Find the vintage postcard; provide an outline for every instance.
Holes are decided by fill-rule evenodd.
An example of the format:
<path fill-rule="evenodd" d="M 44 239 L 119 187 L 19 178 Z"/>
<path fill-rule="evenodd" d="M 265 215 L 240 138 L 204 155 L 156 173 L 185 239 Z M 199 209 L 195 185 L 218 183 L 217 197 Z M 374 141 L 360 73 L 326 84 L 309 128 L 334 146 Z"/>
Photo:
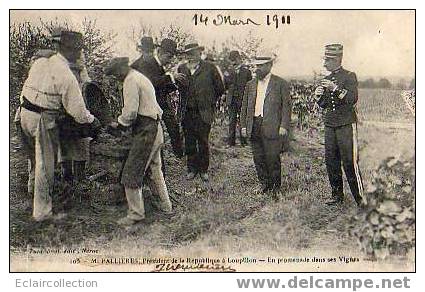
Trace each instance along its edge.
<path fill-rule="evenodd" d="M 414 272 L 416 260 L 415 137 L 415 45 L 416 41 L 415 10 L 10 10 L 9 114 L 10 126 L 10 272 Z"/>

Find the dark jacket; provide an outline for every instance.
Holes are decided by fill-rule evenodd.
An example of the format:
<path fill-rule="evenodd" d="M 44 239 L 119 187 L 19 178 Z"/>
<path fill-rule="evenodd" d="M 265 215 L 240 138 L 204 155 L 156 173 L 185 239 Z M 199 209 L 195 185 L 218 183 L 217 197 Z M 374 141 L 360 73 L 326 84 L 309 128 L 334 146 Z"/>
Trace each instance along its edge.
<path fill-rule="evenodd" d="M 145 59 L 141 57 L 131 64 L 131 67 L 146 76 L 152 83 L 155 89 L 156 96 L 158 103 L 163 110 L 166 103 L 167 95 L 177 89 L 176 85 L 173 83 L 171 77 L 167 75 L 163 67 L 160 65 L 158 63 L 154 57 L 150 57 Z"/>
<path fill-rule="evenodd" d="M 198 110 L 203 121 L 208 124 L 212 124 L 216 108 L 217 99 L 224 93 L 224 85 L 217 69 L 214 64 L 204 61 L 200 61 L 197 69 L 192 76 L 188 67 L 184 64 L 178 67 L 178 72 L 184 74 L 188 79 L 187 85 L 185 88 L 179 89 L 182 97 L 181 107 L 183 123 L 185 120 L 185 112 L 188 110 Z"/>
<path fill-rule="evenodd" d="M 250 70 L 242 66 L 238 72 L 234 69 L 229 71 L 229 75 L 225 77 L 226 87 L 228 88 L 227 99 L 227 105 L 230 106 L 233 104 L 238 105 L 236 106 L 241 107 L 242 103 L 243 95 L 246 83 L 252 79 L 252 75 Z"/>
<path fill-rule="evenodd" d="M 317 103 L 324 109 L 324 113 L 323 117 L 325 126 L 334 127 L 338 127 L 357 122 L 356 105 L 358 98 L 357 80 L 356 73 L 340 68 L 325 78 L 335 82 L 338 88 L 333 92 L 326 90 Z"/>
<path fill-rule="evenodd" d="M 289 84 L 284 79 L 272 74 L 267 88 L 264 102 L 263 111 L 264 114 L 262 126 L 263 134 L 266 138 L 273 139 L 279 138 L 279 127 L 283 127 L 289 132 L 290 128 L 291 110 L 291 104 L 289 92 Z M 249 137 L 251 136 L 257 93 L 257 79 L 253 79 L 247 83 L 244 93 L 241 112 L 241 127 L 247 129 L 247 133 Z"/>

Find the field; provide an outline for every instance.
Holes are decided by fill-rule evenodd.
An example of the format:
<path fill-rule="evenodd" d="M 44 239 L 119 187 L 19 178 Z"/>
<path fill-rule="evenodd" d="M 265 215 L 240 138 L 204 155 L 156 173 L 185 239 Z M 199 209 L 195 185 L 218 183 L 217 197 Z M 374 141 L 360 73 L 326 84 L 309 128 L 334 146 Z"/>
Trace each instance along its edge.
<path fill-rule="evenodd" d="M 175 158 L 170 152 L 169 143 L 166 147 L 166 180 L 175 209 L 174 216 L 163 215 L 156 209 L 155 200 L 146 188 L 147 221 L 129 230 L 121 229 L 114 221 L 124 215 L 127 208 L 122 188 L 115 182 L 119 162 L 103 160 L 99 155 L 94 156 L 91 164 L 90 175 L 107 168 L 107 175 L 95 181 L 88 181 L 80 185 L 67 195 L 66 204 L 59 204 L 57 197 L 55 208 L 68 214 L 64 221 L 55 223 L 34 223 L 31 219 L 31 199 L 26 193 L 26 161 L 13 133 L 11 137 L 10 204 L 10 225 L 11 269 L 15 271 L 37 270 L 42 271 L 152 271 L 155 265 L 107 264 L 93 264 L 89 259 L 96 250 L 96 257 L 179 258 L 245 259 L 243 263 L 235 262 L 225 265 L 240 271 L 414 271 L 414 251 L 404 257 L 395 257 L 382 261 L 372 261 L 362 254 L 355 240 L 348 232 L 357 211 L 346 183 L 346 203 L 340 207 L 330 207 L 325 204 L 330 192 L 324 162 L 323 133 L 321 129 L 301 131 L 295 129 L 291 152 L 282 154 L 282 196 L 278 203 L 259 192 L 250 147 L 239 147 L 230 150 L 225 147 L 226 125 L 215 125 L 211 135 L 211 151 L 210 184 L 204 184 L 198 179 L 189 182 L 185 180 L 184 162 Z M 398 156 L 410 160 L 414 154 L 415 144 L 414 120 L 403 103 L 399 91 L 361 90 L 358 111 L 362 122 L 359 126 L 360 164 L 366 187 L 370 184 L 370 175 L 383 159 L 389 156 Z M 337 262 L 323 263 L 312 262 L 303 264 L 292 263 L 280 264 L 266 262 L 268 258 L 338 258 Z M 64 249 L 80 251 L 78 255 L 65 253 Z M 353 261 L 340 260 L 339 256 L 344 256 Z M 60 249 L 59 253 L 45 251 Z"/>

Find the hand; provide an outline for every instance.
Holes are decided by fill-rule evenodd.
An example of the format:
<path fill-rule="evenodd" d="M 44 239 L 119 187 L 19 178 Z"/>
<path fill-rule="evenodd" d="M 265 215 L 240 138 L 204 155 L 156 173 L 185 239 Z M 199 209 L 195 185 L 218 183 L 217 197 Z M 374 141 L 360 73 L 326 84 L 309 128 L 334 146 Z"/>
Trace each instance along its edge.
<path fill-rule="evenodd" d="M 282 136 L 286 136 L 288 132 L 284 127 L 280 127 L 279 130 L 279 135 Z"/>
<path fill-rule="evenodd" d="M 91 124 L 92 129 L 96 131 L 100 129 L 102 125 L 101 124 L 99 120 L 98 120 L 95 116 L 94 119 L 92 123 Z"/>
<path fill-rule="evenodd" d="M 315 91 L 314 93 L 316 96 L 320 96 L 324 94 L 324 87 L 320 86 L 318 86 Z"/>
<path fill-rule="evenodd" d="M 174 73 L 173 76 L 176 81 L 180 83 L 184 83 L 187 78 L 186 77 L 183 73 Z"/>
<path fill-rule="evenodd" d="M 247 137 L 247 129 L 245 128 L 241 128 L 241 136 L 245 138 Z"/>
<path fill-rule="evenodd" d="M 107 126 L 114 129 L 117 129 L 119 125 L 117 122 L 113 121 Z"/>
<path fill-rule="evenodd" d="M 333 81 L 325 79 L 322 79 L 321 82 L 321 86 L 322 86 L 332 91 L 335 90 L 335 89 L 337 86 Z"/>

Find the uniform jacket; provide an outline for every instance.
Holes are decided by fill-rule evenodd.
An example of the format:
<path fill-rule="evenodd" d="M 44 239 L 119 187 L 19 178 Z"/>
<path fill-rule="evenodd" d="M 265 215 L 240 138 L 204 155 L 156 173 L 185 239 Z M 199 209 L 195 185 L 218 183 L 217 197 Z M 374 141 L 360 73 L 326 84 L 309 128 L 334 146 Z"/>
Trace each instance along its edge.
<path fill-rule="evenodd" d="M 326 78 L 335 82 L 338 88 L 332 92 L 327 89 L 318 102 L 320 106 L 324 109 L 324 113 L 323 117 L 325 126 L 334 127 L 338 127 L 357 122 L 356 105 L 358 98 L 357 79 L 355 73 L 344 69 L 343 67 L 329 74 Z"/>
<path fill-rule="evenodd" d="M 147 77 L 152 83 L 155 89 L 156 97 L 159 104 L 163 109 L 166 102 L 168 94 L 176 90 L 177 88 L 169 75 L 167 75 L 163 67 L 157 61 L 154 57 L 149 57 L 145 59 L 141 57 L 130 66 L 134 69 L 138 71 Z"/>
<path fill-rule="evenodd" d="M 284 79 L 272 74 L 269 81 L 266 92 L 263 109 L 264 114 L 262 127 L 263 134 L 266 138 L 273 139 L 279 138 L 279 127 L 283 127 L 288 131 L 290 130 L 291 106 L 289 91 L 289 84 Z M 241 113 L 241 127 L 247 129 L 247 133 L 249 137 L 251 136 L 257 93 L 257 79 L 253 79 L 246 84 L 243 99 Z"/>
<path fill-rule="evenodd" d="M 252 75 L 250 70 L 242 66 L 238 72 L 235 70 L 230 70 L 229 75 L 225 78 L 228 89 L 227 98 L 227 105 L 229 106 L 235 103 L 239 108 L 242 103 L 243 95 L 246 83 L 252 79 Z"/>
<path fill-rule="evenodd" d="M 205 61 L 200 61 L 197 69 L 192 75 L 188 67 L 184 63 L 178 67 L 178 72 L 186 75 L 188 79 L 188 83 L 186 87 L 181 90 L 182 102 L 181 101 L 183 120 L 184 122 L 185 112 L 189 109 L 197 109 L 204 123 L 210 124 L 213 123 L 217 100 L 224 92 L 224 85 L 220 75 L 215 65 Z"/>

